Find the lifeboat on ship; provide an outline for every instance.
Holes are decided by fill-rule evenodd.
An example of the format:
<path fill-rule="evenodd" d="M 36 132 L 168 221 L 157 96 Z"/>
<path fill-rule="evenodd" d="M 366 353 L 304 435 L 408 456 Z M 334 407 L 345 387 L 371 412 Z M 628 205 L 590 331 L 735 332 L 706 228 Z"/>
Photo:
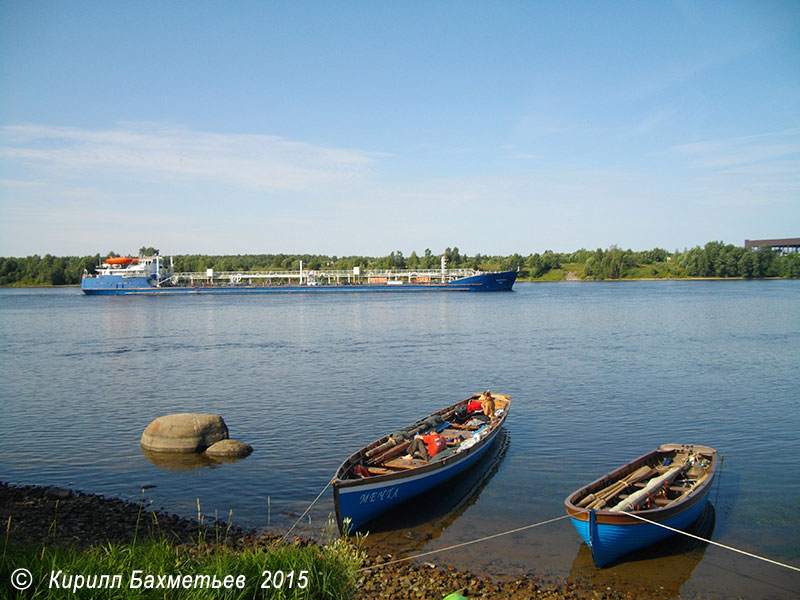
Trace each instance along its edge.
<path fill-rule="evenodd" d="M 138 264 L 139 259 L 130 257 L 111 257 L 105 260 L 105 264 L 114 265 L 121 265 Z"/>

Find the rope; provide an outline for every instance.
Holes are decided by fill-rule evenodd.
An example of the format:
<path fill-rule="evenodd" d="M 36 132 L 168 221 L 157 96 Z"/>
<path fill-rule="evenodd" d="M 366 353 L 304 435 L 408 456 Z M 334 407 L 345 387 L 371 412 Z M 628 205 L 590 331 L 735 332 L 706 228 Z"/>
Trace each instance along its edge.
<path fill-rule="evenodd" d="M 473 544 L 496 538 L 551 523 L 567 518 L 570 515 L 562 515 L 562 516 L 537 523 L 521 527 L 507 531 L 491 535 L 478 539 L 461 543 L 446 547 L 394 560 L 388 562 L 359 569 L 356 572 L 368 571 L 373 569 L 380 568 L 399 563 L 424 557 L 430 555 L 451 550 Z"/>
<path fill-rule="evenodd" d="M 648 519 L 634 513 L 627 513 L 628 516 L 634 517 L 640 520 L 669 530 L 673 532 L 679 533 L 698 540 L 707 543 L 753 558 L 760 560 L 795 571 L 800 572 L 800 567 L 787 564 L 732 547 L 715 541 L 703 538 L 698 536 Z"/>
<path fill-rule="evenodd" d="M 333 483 L 334 479 L 330 479 L 326 485 L 318 495 L 312 502 L 284 535 L 281 539 L 279 543 L 283 543 L 285 540 L 297 525 L 305 516 L 314 505 L 321 497 L 331 484 Z"/>

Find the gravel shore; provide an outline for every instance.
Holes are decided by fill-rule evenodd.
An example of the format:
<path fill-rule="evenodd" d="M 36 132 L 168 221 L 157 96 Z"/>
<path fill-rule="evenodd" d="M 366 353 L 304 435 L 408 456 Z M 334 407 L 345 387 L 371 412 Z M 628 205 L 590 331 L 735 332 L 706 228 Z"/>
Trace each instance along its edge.
<path fill-rule="evenodd" d="M 208 543 L 224 543 L 233 547 L 256 546 L 268 547 L 276 538 L 244 530 L 225 522 L 201 524 L 197 521 L 151 510 L 146 505 L 69 490 L 32 486 L 16 486 L 0 482 L 0 520 L 13 538 L 33 544 L 57 544 L 80 548 L 107 543 L 124 543 L 155 534 L 166 535 L 177 543 L 196 544 L 201 537 Z M 570 583 L 546 582 L 528 576 L 507 581 L 481 577 L 446 565 L 408 561 L 391 564 L 395 557 L 373 553 L 367 559 L 358 575 L 359 587 L 355 599 L 360 600 L 401 600 L 440 599 L 455 591 L 472 600 L 483 599 L 616 600 L 638 598 L 658 598 L 658 594 L 642 590 L 619 592 L 607 589 L 595 590 Z M 295 543 L 310 543 L 296 539 Z"/>

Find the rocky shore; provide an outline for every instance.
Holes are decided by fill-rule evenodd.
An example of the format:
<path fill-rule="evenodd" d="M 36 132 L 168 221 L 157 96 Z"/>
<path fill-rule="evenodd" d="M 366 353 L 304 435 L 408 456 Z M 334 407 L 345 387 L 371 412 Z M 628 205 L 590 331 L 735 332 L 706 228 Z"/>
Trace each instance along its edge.
<path fill-rule="evenodd" d="M 56 544 L 83 548 L 97 544 L 124 543 L 152 535 L 165 535 L 179 543 L 198 546 L 201 539 L 206 549 L 216 544 L 224 544 L 237 548 L 247 546 L 270 546 L 276 538 L 244 530 L 225 522 L 205 523 L 151 510 L 143 503 L 132 502 L 69 490 L 31 486 L 15 486 L 0 482 L 0 519 L 10 537 L 32 544 Z M 394 563 L 395 557 L 375 554 L 368 557 L 358 575 L 357 600 L 401 600 L 440 599 L 452 593 L 458 593 L 470 599 L 615 600 L 634 598 L 657 598 L 659 594 L 641 590 L 620 592 L 609 589 L 595 590 L 570 583 L 548 582 L 529 577 L 503 580 L 482 577 L 444 565 L 410 561 Z M 301 544 L 313 542 L 294 540 Z"/>

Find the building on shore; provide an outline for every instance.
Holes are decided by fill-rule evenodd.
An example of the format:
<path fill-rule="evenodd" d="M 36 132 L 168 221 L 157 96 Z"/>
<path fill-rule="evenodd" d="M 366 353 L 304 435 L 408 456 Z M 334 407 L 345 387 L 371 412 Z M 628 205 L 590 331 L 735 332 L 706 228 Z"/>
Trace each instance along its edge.
<path fill-rule="evenodd" d="M 800 238 L 784 238 L 780 239 L 745 240 L 745 247 L 757 249 L 765 246 L 770 247 L 774 250 L 779 252 L 783 255 L 790 253 L 800 253 Z"/>

